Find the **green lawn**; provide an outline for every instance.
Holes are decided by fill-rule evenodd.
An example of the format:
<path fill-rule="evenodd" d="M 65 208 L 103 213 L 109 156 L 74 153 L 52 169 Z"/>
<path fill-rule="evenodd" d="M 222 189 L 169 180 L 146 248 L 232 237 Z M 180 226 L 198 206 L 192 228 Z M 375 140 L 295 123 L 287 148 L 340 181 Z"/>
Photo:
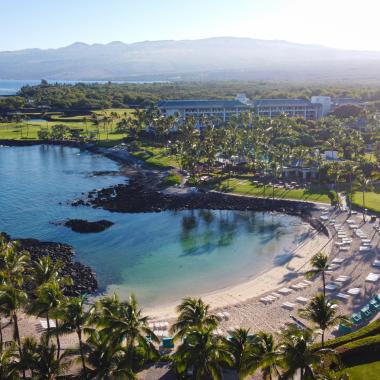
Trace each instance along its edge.
<path fill-rule="evenodd" d="M 365 206 L 368 210 L 380 213 L 380 193 L 376 192 L 366 192 L 365 195 Z M 362 193 L 363 192 L 356 192 L 353 196 L 353 204 L 357 206 L 361 207 L 363 206 Z"/>
<path fill-rule="evenodd" d="M 364 364 L 348 368 L 343 371 L 346 372 L 350 375 L 350 380 L 376 380 L 380 378 L 380 361 L 376 361 L 378 362 L 367 363 L 369 364 Z"/>
<path fill-rule="evenodd" d="M 231 178 L 230 180 L 226 179 L 219 184 L 216 189 L 224 191 L 229 192 L 240 194 L 257 196 L 262 197 L 272 197 L 272 187 L 267 186 L 264 193 L 264 187 L 252 184 L 250 180 L 246 179 Z M 326 203 L 331 203 L 327 195 L 327 191 L 323 191 L 311 190 L 311 191 L 300 189 L 287 190 L 283 189 L 275 189 L 274 194 L 275 198 L 292 199 L 307 201 L 312 201 Z"/>
<path fill-rule="evenodd" d="M 167 149 L 163 147 L 154 147 L 146 145 L 142 145 L 140 149 L 136 151 L 132 151 L 131 154 L 140 159 L 144 161 L 148 164 L 161 168 L 167 168 L 169 167 L 178 168 L 179 166 L 175 156 L 168 154 Z"/>

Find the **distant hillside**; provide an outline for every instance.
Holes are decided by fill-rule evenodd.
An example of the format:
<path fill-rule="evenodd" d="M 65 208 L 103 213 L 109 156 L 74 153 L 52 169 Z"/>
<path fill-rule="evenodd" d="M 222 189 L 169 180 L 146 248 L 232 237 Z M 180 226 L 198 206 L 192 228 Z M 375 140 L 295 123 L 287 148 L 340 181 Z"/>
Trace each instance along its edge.
<path fill-rule="evenodd" d="M 284 41 L 272 41 L 243 38 L 221 37 L 198 40 L 168 41 L 150 41 L 128 44 L 117 42 L 90 45 L 78 42 L 63 48 L 53 49 L 29 49 L 17 51 L 0 52 L 0 79 L 26 79 L 107 80 L 208 80 L 231 79 L 258 80 L 305 80 L 316 81 L 323 80 L 346 81 L 357 79 L 367 81 L 380 78 L 380 52 L 339 50 L 316 45 L 306 45 L 291 43 Z"/>

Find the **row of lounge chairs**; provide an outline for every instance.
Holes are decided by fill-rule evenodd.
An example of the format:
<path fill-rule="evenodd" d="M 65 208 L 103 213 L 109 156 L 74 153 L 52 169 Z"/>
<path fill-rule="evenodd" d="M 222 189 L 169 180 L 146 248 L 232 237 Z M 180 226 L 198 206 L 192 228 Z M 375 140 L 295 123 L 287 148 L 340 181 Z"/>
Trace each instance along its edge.
<path fill-rule="evenodd" d="M 310 286 L 313 282 L 306 280 L 302 280 L 304 281 L 292 285 L 288 288 L 286 287 L 279 289 L 275 292 L 265 297 L 260 298 L 260 302 L 267 304 L 274 302 L 279 299 L 283 296 L 286 296 L 292 293 L 293 291 L 302 290 Z M 282 308 L 289 310 L 293 310 L 297 304 L 287 301 L 281 304 Z M 310 300 L 304 297 L 296 297 L 296 302 L 304 305 Z"/>
<path fill-rule="evenodd" d="M 355 327 L 359 326 L 366 321 L 371 318 L 380 311 L 380 294 L 376 294 L 365 306 L 364 305 L 358 313 L 353 313 L 351 317 L 351 322 L 353 326 L 348 326 L 343 323 L 339 324 L 338 329 L 339 333 L 345 334 L 351 332 Z"/>

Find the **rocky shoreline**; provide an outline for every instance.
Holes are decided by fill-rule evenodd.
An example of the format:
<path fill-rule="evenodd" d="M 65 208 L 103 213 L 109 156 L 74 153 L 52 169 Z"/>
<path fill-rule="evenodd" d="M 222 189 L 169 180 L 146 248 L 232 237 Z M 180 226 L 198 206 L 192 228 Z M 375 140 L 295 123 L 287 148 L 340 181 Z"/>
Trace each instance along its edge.
<path fill-rule="evenodd" d="M 73 201 L 71 205 L 76 206 L 83 205 L 98 208 L 102 208 L 112 212 L 136 213 L 147 212 L 159 212 L 167 210 L 171 210 L 176 211 L 198 209 L 253 211 L 271 211 L 284 213 L 301 217 L 305 221 L 310 223 L 312 227 L 328 235 L 328 231 L 321 222 L 313 217 L 314 212 L 318 210 L 314 203 L 308 202 L 287 200 L 259 198 L 222 193 L 213 191 L 205 192 L 199 192 L 180 194 L 169 194 L 154 190 L 147 190 L 141 182 L 136 178 L 130 180 L 128 184 L 121 184 L 99 190 L 94 190 L 88 193 L 86 198 Z"/>
<path fill-rule="evenodd" d="M 17 240 L 19 243 L 19 249 L 28 251 L 32 261 L 35 261 L 42 257 L 49 255 L 54 261 L 60 260 L 63 264 L 62 275 L 71 277 L 74 283 L 72 286 L 66 287 L 64 292 L 68 296 L 77 296 L 84 293 L 93 293 L 98 289 L 98 285 L 95 274 L 90 267 L 73 260 L 75 252 L 72 246 L 66 244 L 60 243 L 39 241 L 35 239 L 14 238 L 4 233 L 0 233 L 7 240 Z"/>

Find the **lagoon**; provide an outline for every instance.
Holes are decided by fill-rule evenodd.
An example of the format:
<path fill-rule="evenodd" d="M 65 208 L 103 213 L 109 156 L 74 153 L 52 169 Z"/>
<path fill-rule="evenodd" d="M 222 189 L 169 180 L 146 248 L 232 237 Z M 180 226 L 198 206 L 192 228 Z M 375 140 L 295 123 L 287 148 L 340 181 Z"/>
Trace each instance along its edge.
<path fill-rule="evenodd" d="M 84 192 L 122 182 L 128 180 L 121 176 L 93 176 L 96 171 L 118 171 L 118 164 L 108 158 L 74 148 L 58 146 L 37 145 L 29 147 L 0 147 L 0 230 L 8 233 L 13 237 L 30 237 L 44 240 L 68 243 L 74 247 L 77 253 L 76 259 L 90 266 L 95 270 L 101 291 L 108 292 L 118 291 L 123 299 L 133 292 L 144 306 L 152 306 L 174 302 L 187 295 L 199 295 L 243 282 L 258 275 L 276 265 L 282 265 L 290 251 L 302 238 L 303 225 L 300 219 L 294 216 L 257 212 L 209 210 L 130 214 L 114 213 L 84 206 L 72 207 L 68 201 L 81 197 Z M 115 223 L 111 228 L 97 234 L 79 234 L 65 227 L 51 224 L 67 218 L 79 218 L 91 220 L 107 219 Z"/>

